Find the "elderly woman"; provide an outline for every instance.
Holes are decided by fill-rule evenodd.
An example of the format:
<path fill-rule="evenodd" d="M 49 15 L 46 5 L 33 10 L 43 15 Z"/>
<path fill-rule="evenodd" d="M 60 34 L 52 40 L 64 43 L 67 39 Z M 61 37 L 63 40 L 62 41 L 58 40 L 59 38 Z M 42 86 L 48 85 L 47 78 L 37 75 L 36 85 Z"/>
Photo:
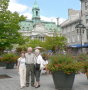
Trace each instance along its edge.
<path fill-rule="evenodd" d="M 41 55 L 39 50 L 37 48 L 34 53 L 35 53 L 35 77 L 36 81 L 35 84 L 35 88 L 41 87 L 40 86 L 40 76 L 41 70 L 45 67 L 43 66 L 44 62 L 44 61 Z"/>
<path fill-rule="evenodd" d="M 25 58 L 25 52 L 21 52 L 21 56 L 22 57 L 18 58 L 18 66 L 20 78 L 20 84 L 21 88 L 24 88 L 26 83 L 26 71 Z"/>

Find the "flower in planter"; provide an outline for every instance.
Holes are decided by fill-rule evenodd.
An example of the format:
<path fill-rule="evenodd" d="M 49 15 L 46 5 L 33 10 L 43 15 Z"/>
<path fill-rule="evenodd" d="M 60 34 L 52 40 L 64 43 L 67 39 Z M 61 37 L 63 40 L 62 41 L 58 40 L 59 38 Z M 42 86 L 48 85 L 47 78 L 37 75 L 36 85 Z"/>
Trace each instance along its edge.
<path fill-rule="evenodd" d="M 3 57 L 0 57 L 0 62 L 4 61 L 3 60 Z"/>
<path fill-rule="evenodd" d="M 77 61 L 82 61 L 80 62 L 88 61 L 88 55 L 86 54 L 81 54 L 77 56 Z"/>
<path fill-rule="evenodd" d="M 50 57 L 50 61 L 48 65 L 47 66 L 48 70 L 49 70 L 53 72 L 60 71 L 62 71 L 67 74 L 75 73 L 84 66 L 84 63 L 76 61 L 76 57 L 75 57 L 71 55 L 66 55 L 68 54 L 64 55 L 60 54 L 58 55 L 54 55 Z"/>
<path fill-rule="evenodd" d="M 16 56 L 16 55 L 12 53 L 8 53 L 8 54 L 3 55 L 3 62 L 7 63 L 11 63 L 11 62 L 15 63 L 17 60 L 18 56 Z"/>
<path fill-rule="evenodd" d="M 81 54 L 77 56 L 77 61 L 80 62 L 84 63 L 84 67 L 81 71 L 84 73 L 86 73 L 88 70 L 87 71 L 88 67 L 88 55 L 86 54 Z"/>

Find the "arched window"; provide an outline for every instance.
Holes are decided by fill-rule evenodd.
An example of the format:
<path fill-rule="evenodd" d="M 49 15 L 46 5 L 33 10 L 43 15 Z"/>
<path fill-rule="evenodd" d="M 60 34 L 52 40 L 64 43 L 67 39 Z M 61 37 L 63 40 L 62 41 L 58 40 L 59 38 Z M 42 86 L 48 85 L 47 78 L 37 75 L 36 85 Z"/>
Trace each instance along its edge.
<path fill-rule="evenodd" d="M 36 11 L 36 16 L 38 16 L 38 11 Z"/>
<path fill-rule="evenodd" d="M 24 31 L 24 29 L 26 28 L 22 27 L 23 31 Z"/>

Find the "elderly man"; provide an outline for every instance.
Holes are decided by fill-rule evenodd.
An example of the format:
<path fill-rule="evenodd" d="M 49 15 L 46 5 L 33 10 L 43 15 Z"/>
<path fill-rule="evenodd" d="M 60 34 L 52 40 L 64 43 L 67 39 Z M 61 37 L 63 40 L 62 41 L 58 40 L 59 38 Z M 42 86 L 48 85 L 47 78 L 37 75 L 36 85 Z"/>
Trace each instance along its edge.
<path fill-rule="evenodd" d="M 27 88 L 29 86 L 30 74 L 31 76 L 31 86 L 34 86 L 34 54 L 32 52 L 32 48 L 30 46 L 27 50 L 27 53 L 25 54 L 26 60 L 26 84 Z"/>

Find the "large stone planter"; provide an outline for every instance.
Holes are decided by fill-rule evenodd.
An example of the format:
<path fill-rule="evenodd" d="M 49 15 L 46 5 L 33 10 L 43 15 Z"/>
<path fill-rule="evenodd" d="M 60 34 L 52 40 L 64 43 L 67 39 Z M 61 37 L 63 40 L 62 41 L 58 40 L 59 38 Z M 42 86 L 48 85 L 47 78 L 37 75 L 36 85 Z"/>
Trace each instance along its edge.
<path fill-rule="evenodd" d="M 6 69 L 13 69 L 14 67 L 14 63 L 12 62 L 10 63 L 6 63 Z"/>
<path fill-rule="evenodd" d="M 88 80 L 88 69 L 86 69 L 86 76 Z"/>
<path fill-rule="evenodd" d="M 75 74 L 73 73 L 69 75 L 64 73 L 65 72 L 56 71 L 58 72 L 54 72 L 52 73 L 54 84 L 55 84 L 55 88 L 58 90 L 72 90 L 72 88 L 74 80 Z"/>
<path fill-rule="evenodd" d="M 5 63 L 4 62 L 0 62 L 0 67 L 4 67 L 5 65 Z"/>

